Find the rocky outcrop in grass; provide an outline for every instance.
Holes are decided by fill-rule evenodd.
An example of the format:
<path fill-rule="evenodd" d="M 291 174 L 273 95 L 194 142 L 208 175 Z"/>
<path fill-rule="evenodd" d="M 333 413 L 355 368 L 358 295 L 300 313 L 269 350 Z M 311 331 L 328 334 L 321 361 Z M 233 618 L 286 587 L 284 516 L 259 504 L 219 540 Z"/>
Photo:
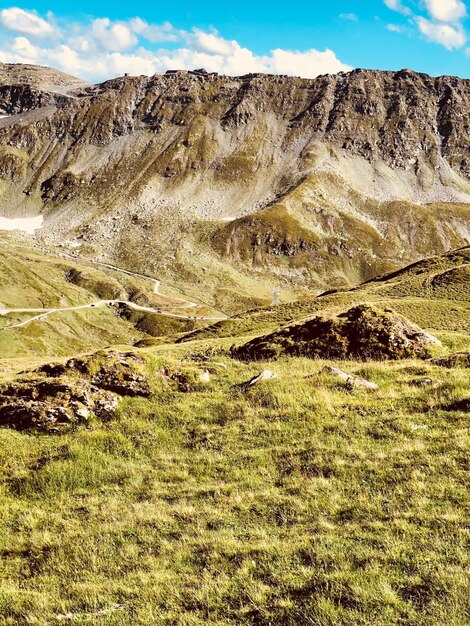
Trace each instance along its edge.
<path fill-rule="evenodd" d="M 36 373 L 46 375 L 14 383 L 0 388 L 0 426 L 23 430 L 31 429 L 50 433 L 65 432 L 88 422 L 94 418 L 104 421 L 112 418 L 119 404 L 119 397 L 149 397 L 151 393 L 148 381 L 141 367 L 145 363 L 143 359 L 133 354 L 98 353 L 89 357 L 73 359 L 64 364 L 45 365 Z"/>
<path fill-rule="evenodd" d="M 231 348 L 232 355 L 238 359 L 247 361 L 268 360 L 275 359 L 283 355 L 331 359 L 365 359 L 381 360 L 411 358 L 424 358 L 429 356 L 429 346 L 440 344 L 438 340 L 404 317 L 389 310 L 386 311 L 363 305 L 355 307 L 336 317 L 317 317 L 295 325 L 286 327 L 264 336 L 254 339 L 242 346 Z"/>
<path fill-rule="evenodd" d="M 65 432 L 76 426 L 87 423 L 92 416 L 104 420 L 111 418 L 118 405 L 118 400 L 116 396 L 97 387 L 82 379 L 72 381 L 65 378 L 52 380 L 41 380 L 35 379 L 10 385 L 0 390 L 0 426 L 14 428 L 18 430 L 26 430 L 33 429 L 51 433 Z"/>
<path fill-rule="evenodd" d="M 463 351 L 461 352 L 455 353 L 447 356 L 437 357 L 430 361 L 435 365 L 451 369 L 457 367 L 470 368 L 470 351 Z"/>

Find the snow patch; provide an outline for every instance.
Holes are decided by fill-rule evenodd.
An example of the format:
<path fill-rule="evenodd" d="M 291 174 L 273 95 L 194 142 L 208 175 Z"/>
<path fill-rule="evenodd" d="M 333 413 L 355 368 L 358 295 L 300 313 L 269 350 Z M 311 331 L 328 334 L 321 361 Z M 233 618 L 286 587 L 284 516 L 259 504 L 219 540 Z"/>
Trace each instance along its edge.
<path fill-rule="evenodd" d="M 27 234 L 34 234 L 36 230 L 41 229 L 44 219 L 42 215 L 37 216 L 25 218 L 14 218 L 0 217 L 0 230 L 11 231 L 19 230 Z"/>

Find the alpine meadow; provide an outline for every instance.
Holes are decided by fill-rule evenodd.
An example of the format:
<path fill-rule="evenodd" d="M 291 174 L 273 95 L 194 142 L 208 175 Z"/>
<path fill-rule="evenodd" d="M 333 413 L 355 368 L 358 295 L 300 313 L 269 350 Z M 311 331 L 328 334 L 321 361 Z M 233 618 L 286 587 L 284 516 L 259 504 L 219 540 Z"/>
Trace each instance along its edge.
<path fill-rule="evenodd" d="M 198 18 L 185 0 L 177 8 L 82 2 L 66 11 L 59 2 L 0 8 L 0 626 L 470 626 L 470 81 L 465 75 L 468 8 L 462 0 L 360 2 L 336 0 L 316 11 L 302 1 L 295 18 L 280 6 L 201 5 Z M 416 70 L 396 66 L 408 57 Z"/>

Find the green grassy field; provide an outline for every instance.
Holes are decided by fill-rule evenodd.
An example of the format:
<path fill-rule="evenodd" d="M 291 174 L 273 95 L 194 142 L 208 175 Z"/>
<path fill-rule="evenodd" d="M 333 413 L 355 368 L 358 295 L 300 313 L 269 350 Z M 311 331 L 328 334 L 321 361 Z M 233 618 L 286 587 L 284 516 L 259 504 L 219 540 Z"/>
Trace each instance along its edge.
<path fill-rule="evenodd" d="M 372 304 L 385 308 L 391 308 L 423 327 L 433 331 L 459 332 L 470 333 L 470 245 L 438 257 L 427 259 L 349 290 L 333 291 L 319 297 L 310 297 L 272 307 L 262 307 L 249 310 L 189 334 L 180 341 L 206 338 L 227 337 L 235 338 L 247 334 L 264 334 L 283 324 L 288 324 L 321 313 L 336 314 L 361 304 Z"/>
<path fill-rule="evenodd" d="M 151 399 L 123 399 L 112 421 L 96 420 L 60 436 L 0 428 L 0 626 L 47 626 L 63 624 L 102 626 L 470 626 L 470 495 L 469 434 L 468 413 L 451 406 L 469 396 L 470 370 L 462 364 L 446 370 L 427 361 L 335 362 L 284 357 L 271 363 L 242 363 L 231 358 L 229 348 L 273 328 L 322 312 L 337 312 L 364 301 L 397 310 L 436 335 L 444 344 L 436 354 L 470 350 L 468 250 L 347 290 L 276 307 L 256 309 L 183 337 L 170 321 L 162 331 L 169 335 L 155 340 L 105 310 L 60 315 L 8 338 L 1 334 L 0 381 L 17 379 L 19 372 L 50 360 L 46 352 L 67 356 L 113 343 L 141 340 L 152 346 L 140 350 L 152 391 Z M 321 372 L 327 363 L 380 385 L 377 391 L 356 390 Z M 245 391 L 236 386 L 268 367 L 279 376 Z M 47 284 L 63 284 L 63 268 L 51 264 Z M 31 279 L 32 294 L 38 294 L 39 276 L 31 263 L 23 273 Z M 172 372 L 188 373 L 191 391 L 183 391 Z M 65 297 L 84 297 L 84 287 L 73 285 Z M 212 374 L 208 384 L 198 380 L 206 367 Z"/>
<path fill-rule="evenodd" d="M 325 362 L 285 358 L 273 364 L 242 364 L 227 357 L 227 340 L 156 348 L 145 351 L 154 392 L 152 400 L 124 399 L 114 420 L 65 435 L 51 436 L 0 430 L 1 513 L 0 520 L 1 579 L 0 620 L 5 626 L 67 624 L 103 626 L 166 625 L 370 625 L 463 626 L 470 623 L 469 538 L 469 445 L 468 414 L 445 410 L 449 403 L 468 396 L 468 369 L 442 369 L 425 362 L 343 363 L 339 366 L 379 384 L 379 392 L 354 391 L 321 373 Z M 208 385 L 197 385 L 192 393 L 182 393 L 162 378 L 163 367 L 202 369 L 213 362 L 222 363 Z M 280 376 L 245 393 L 233 387 L 268 366 Z M 436 388 L 415 384 L 427 376 L 437 383 Z M 208 362 L 201 361 L 210 342 L 213 353 Z"/>

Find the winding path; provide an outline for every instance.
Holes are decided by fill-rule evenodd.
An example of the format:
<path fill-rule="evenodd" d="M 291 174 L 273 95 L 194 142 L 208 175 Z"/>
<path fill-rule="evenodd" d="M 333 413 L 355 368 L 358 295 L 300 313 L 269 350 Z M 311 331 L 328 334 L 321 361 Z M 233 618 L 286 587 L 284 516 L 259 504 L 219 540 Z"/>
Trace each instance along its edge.
<path fill-rule="evenodd" d="M 197 303 L 191 302 L 183 298 L 179 298 L 160 293 L 161 280 L 153 278 L 153 277 L 128 270 L 126 270 L 110 264 L 102 262 L 89 260 L 85 261 L 66 253 L 63 253 L 67 258 L 79 262 L 101 267 L 120 273 L 137 278 L 148 280 L 154 283 L 153 293 L 161 297 L 171 299 L 172 301 L 182 303 L 180 304 L 176 304 L 173 308 L 194 308 L 199 306 Z"/>
<path fill-rule="evenodd" d="M 11 309 L 5 308 L 0 304 L 0 316 L 5 316 L 9 314 L 22 313 L 38 313 L 22 322 L 20 322 L 0 328 L 2 331 L 24 327 L 34 321 L 43 319 L 54 313 L 75 311 L 106 306 L 113 306 L 124 305 L 134 310 L 151 313 L 162 316 L 185 320 L 214 321 L 221 321 L 228 316 L 195 316 L 171 313 L 160 308 L 147 307 L 139 305 L 127 300 L 100 300 L 92 303 L 70 307 L 56 308 L 15 308 Z M 178 298 L 159 293 L 161 281 L 152 277 L 120 268 L 113 265 L 97 261 L 85 261 L 85 263 L 106 268 L 106 269 L 121 273 L 138 278 L 148 280 L 154 284 L 153 293 L 177 303 L 168 308 L 186 309 L 200 306 L 183 298 Z M 83 263 L 81 259 L 63 252 L 61 256 L 75 261 Z"/>
<path fill-rule="evenodd" d="M 220 321 L 227 318 L 223 317 L 190 316 L 171 313 L 150 307 L 146 307 L 124 300 L 102 300 L 92 303 L 71 307 L 45 309 L 33 308 L 29 309 L 25 308 L 11 309 L 0 309 L 0 315 L 6 315 L 14 313 L 40 313 L 22 322 L 4 327 L 0 330 L 9 330 L 23 327 L 36 320 L 42 319 L 54 313 L 61 312 L 65 312 L 81 310 L 92 308 L 99 308 L 106 305 L 110 306 L 123 305 L 135 310 L 144 312 L 148 312 L 163 316 L 179 319 L 189 320 L 214 321 Z"/>

